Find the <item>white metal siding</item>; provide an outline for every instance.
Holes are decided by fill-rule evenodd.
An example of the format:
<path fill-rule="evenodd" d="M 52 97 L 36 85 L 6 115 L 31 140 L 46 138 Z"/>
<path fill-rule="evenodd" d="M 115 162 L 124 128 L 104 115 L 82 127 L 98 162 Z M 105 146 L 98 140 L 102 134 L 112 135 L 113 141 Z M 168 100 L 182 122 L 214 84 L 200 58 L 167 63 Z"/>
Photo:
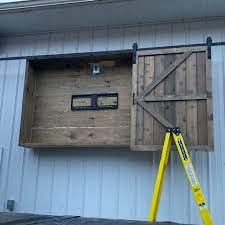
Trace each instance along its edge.
<path fill-rule="evenodd" d="M 51 150 L 46 149 L 34 150 L 18 147 L 18 141 L 24 76 L 25 70 L 25 60 L 15 60 L 11 61 L 0 61 L 0 145 L 3 149 L 0 166 L 0 210 L 6 210 L 6 199 L 16 199 L 16 212 L 80 215 L 90 217 L 99 217 L 146 220 L 149 208 L 159 160 L 159 153 L 139 153 L 131 152 L 127 149 L 99 149 L 73 150 L 69 149 Z M 133 42 L 138 42 L 140 47 L 145 47 L 197 43 L 203 43 L 207 36 L 212 36 L 213 41 L 225 41 L 225 20 L 206 21 L 155 25 L 144 25 L 102 29 L 84 30 L 80 31 L 8 37 L 0 39 L 0 56 L 14 56 L 82 52 L 115 50 L 131 48 Z M 191 156 L 211 210 L 216 224 L 221 225 L 225 224 L 224 210 L 225 206 L 225 107 L 224 101 L 225 71 L 225 47 L 213 47 L 212 54 L 215 136 L 215 153 L 193 152 Z M 176 152 L 173 152 L 167 173 L 162 200 L 159 213 L 159 220 L 169 220 L 177 222 L 202 224 Z"/>

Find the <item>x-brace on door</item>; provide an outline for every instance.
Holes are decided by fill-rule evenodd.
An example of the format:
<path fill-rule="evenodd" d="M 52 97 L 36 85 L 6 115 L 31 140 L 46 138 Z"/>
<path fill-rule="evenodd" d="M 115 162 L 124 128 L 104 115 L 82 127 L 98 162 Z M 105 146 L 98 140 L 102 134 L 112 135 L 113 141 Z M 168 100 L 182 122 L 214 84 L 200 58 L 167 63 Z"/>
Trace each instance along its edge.
<path fill-rule="evenodd" d="M 213 126 L 212 103 L 212 97 L 210 59 L 208 59 L 207 46 L 202 47 L 195 47 L 175 48 L 151 50 L 141 50 L 136 52 L 136 60 L 133 66 L 132 90 L 133 96 L 133 102 L 131 112 L 131 146 L 132 150 L 145 151 L 151 151 L 160 150 L 162 146 L 165 133 L 165 127 L 180 127 L 190 149 L 201 150 L 213 150 Z"/>

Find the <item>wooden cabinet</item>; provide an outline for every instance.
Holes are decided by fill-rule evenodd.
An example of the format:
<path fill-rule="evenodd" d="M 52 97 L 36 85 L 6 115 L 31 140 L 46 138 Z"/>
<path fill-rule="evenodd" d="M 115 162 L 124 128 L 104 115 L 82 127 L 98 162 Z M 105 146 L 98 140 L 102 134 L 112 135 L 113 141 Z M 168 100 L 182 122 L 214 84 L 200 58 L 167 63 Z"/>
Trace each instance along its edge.
<path fill-rule="evenodd" d="M 210 61 L 207 56 L 207 47 L 190 47 L 188 48 L 177 48 L 146 50 L 138 50 L 136 56 L 136 63 L 132 64 L 131 54 L 121 54 L 110 56 L 39 60 L 28 61 L 25 82 L 20 137 L 19 145 L 29 147 L 69 147 L 130 146 L 133 151 L 153 151 L 160 150 L 162 146 L 166 127 L 180 127 L 189 148 L 193 150 L 213 150 L 213 126 L 211 76 Z M 96 105 L 101 107 L 96 110 Z M 104 99 L 104 93 L 108 96 Z"/>
<path fill-rule="evenodd" d="M 23 107 L 20 136 L 20 145 L 28 147 L 76 147 L 119 146 L 129 146 L 130 140 L 130 106 L 131 92 L 132 64 L 130 55 L 119 55 L 121 56 L 103 57 L 87 57 L 76 59 L 43 60 L 31 61 L 27 63 L 27 72 L 25 81 Z M 82 110 L 71 110 L 72 96 L 77 95 L 81 95 L 105 94 L 116 93 L 118 96 L 118 109 Z M 109 104 L 113 97 L 104 98 L 100 96 L 98 105 Z M 92 74 L 93 65 L 99 65 L 101 70 L 99 74 Z M 85 98 L 81 98 L 81 104 L 85 105 Z M 88 102 L 91 98 L 86 98 Z M 73 103 L 78 105 L 77 101 Z"/>

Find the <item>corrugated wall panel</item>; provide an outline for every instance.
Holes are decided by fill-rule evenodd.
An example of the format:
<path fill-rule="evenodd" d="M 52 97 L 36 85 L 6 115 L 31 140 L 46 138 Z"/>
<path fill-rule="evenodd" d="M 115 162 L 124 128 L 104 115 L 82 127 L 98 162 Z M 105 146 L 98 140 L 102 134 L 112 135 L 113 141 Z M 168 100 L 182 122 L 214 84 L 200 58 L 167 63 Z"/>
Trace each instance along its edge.
<path fill-rule="evenodd" d="M 60 149 L 56 151 L 47 149 L 41 150 L 34 150 L 17 147 L 19 131 L 25 64 L 25 60 L 15 60 L 13 61 L 0 61 L 0 146 L 3 150 L 2 155 L 0 175 L 0 210 L 6 210 L 6 199 L 16 199 L 16 212 L 25 212 L 68 215 L 78 215 L 92 217 L 98 217 L 132 219 L 146 220 L 152 195 L 160 154 L 156 153 L 139 153 L 131 152 L 127 149 L 100 149 L 72 150 Z M 151 25 L 143 25 L 124 27 L 96 29 L 55 33 L 8 37 L 0 39 L 1 46 L 0 56 L 38 55 L 47 54 L 116 50 L 131 48 L 133 42 L 138 42 L 140 47 L 145 47 L 184 44 L 204 42 L 207 36 L 212 36 L 214 41 L 225 41 L 225 20 L 206 21 Z M 192 152 L 191 156 L 211 209 L 216 224 L 225 224 L 224 208 L 225 204 L 225 153 L 224 149 L 225 143 L 225 102 L 225 47 L 213 47 L 212 52 L 213 85 L 214 97 L 215 153 Z M 173 152 L 171 156 L 159 213 L 159 220 L 172 220 L 176 222 L 202 224 L 177 154 Z"/>

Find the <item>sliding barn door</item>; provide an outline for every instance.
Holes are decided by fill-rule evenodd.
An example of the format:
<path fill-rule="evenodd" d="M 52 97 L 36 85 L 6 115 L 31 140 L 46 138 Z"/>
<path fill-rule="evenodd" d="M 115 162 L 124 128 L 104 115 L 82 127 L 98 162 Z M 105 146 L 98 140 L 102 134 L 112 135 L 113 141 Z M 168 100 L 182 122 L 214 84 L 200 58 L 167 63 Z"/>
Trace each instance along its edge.
<path fill-rule="evenodd" d="M 131 146 L 132 150 L 145 151 L 151 151 L 160 150 L 163 144 L 166 127 L 180 127 L 186 142 L 190 149 L 199 150 L 213 150 L 213 126 L 211 78 L 210 61 L 208 58 L 207 47 L 190 47 L 188 48 L 174 48 L 155 50 L 141 50 L 137 51 L 136 62 L 133 66 L 133 84 L 132 88 L 133 94 L 132 114 L 131 123 Z"/>

